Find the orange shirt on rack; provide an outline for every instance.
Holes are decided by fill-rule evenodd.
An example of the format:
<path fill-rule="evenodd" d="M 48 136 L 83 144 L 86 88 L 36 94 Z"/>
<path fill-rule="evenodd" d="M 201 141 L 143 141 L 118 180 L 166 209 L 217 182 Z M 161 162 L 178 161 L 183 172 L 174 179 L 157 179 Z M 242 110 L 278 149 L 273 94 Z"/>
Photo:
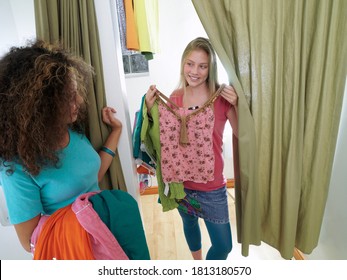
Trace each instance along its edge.
<path fill-rule="evenodd" d="M 124 4 L 126 19 L 126 45 L 127 49 L 139 51 L 140 47 L 139 45 L 138 34 L 135 17 L 134 13 L 133 0 L 124 0 Z"/>

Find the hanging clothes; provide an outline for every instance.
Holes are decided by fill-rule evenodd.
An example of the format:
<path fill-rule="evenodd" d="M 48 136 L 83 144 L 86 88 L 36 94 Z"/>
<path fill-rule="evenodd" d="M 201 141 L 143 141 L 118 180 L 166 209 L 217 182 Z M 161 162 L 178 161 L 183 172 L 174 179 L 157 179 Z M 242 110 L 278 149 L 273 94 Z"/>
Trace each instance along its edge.
<path fill-rule="evenodd" d="M 157 159 L 156 172 L 156 176 L 158 184 L 158 188 L 159 200 L 162 206 L 162 210 L 165 212 L 177 208 L 178 206 L 177 200 L 183 199 L 186 195 L 184 191 L 183 183 L 174 183 L 176 182 L 165 184 L 163 181 L 161 171 L 161 164 L 160 160 L 161 156 L 161 151 L 159 131 L 159 117 L 158 104 L 156 101 L 151 109 L 151 118 L 148 117 L 146 104 L 144 102 L 142 109 L 142 116 L 143 118 L 141 130 L 141 140 L 146 147 L 147 151 Z"/>
<path fill-rule="evenodd" d="M 131 13 L 132 7 L 129 6 L 127 8 L 128 14 L 126 14 L 125 9 L 125 2 L 127 2 L 127 5 L 131 5 L 132 6 L 132 3 L 128 3 L 128 1 L 118 0 L 116 0 L 116 7 L 118 18 L 119 31 L 120 35 L 120 40 L 122 52 L 122 55 L 129 55 L 133 54 L 138 53 L 139 46 L 138 44 L 137 37 L 137 33 L 136 28 L 134 31 L 135 26 L 134 26 L 130 23 L 131 19 L 131 14 L 129 14 L 129 9 L 131 9 L 130 11 Z M 128 49 L 127 46 L 127 41 L 129 41 L 129 46 L 132 46 L 132 49 Z M 128 22 L 129 26 L 127 26 L 127 19 L 128 21 Z M 129 32 L 129 34 L 126 33 Z"/>
<path fill-rule="evenodd" d="M 134 12 L 133 0 L 124 0 L 124 4 L 126 28 L 126 48 L 129 50 L 134 50 L 139 51 L 140 47 L 138 39 L 138 33 Z"/>
<path fill-rule="evenodd" d="M 155 157 L 150 153 L 146 151 L 146 147 L 143 144 L 141 140 L 141 131 L 143 120 L 143 115 L 142 110 L 146 94 L 142 96 L 140 109 L 135 113 L 135 118 L 133 128 L 132 138 L 133 152 L 133 156 L 137 165 L 143 166 L 152 172 L 155 171 L 156 161 Z"/>
<path fill-rule="evenodd" d="M 214 168 L 215 164 L 214 159 L 213 144 L 213 140 L 212 136 L 214 127 L 214 108 L 213 103 L 217 98 L 224 87 L 223 84 L 209 99 L 203 106 L 192 112 L 191 110 L 179 107 L 159 91 L 158 99 L 160 134 L 162 175 L 164 183 L 173 182 L 178 182 L 193 181 L 197 183 L 206 183 L 214 179 Z M 164 101 L 165 99 L 171 106 Z"/>
<path fill-rule="evenodd" d="M 158 8 L 158 0 L 134 0 L 134 13 L 138 34 L 139 48 L 141 52 L 148 60 L 153 58 L 153 54 L 159 52 L 159 40 L 158 36 L 159 32 L 159 23 Z"/>

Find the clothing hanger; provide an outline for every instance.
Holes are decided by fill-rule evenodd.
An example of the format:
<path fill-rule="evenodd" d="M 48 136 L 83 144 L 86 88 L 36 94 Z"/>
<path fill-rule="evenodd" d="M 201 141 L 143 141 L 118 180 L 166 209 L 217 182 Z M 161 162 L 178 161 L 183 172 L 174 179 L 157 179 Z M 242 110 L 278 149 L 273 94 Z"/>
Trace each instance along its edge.
<path fill-rule="evenodd" d="M 225 87 L 225 84 L 222 84 L 216 92 L 205 102 L 203 106 L 200 107 L 195 111 L 186 115 L 180 115 L 177 111 L 179 110 L 179 106 L 158 90 L 157 91 L 158 95 L 157 96 L 156 101 L 161 104 L 165 107 L 167 108 L 167 110 L 174 114 L 177 119 L 181 122 L 180 137 L 180 142 L 179 140 L 180 145 L 185 146 L 189 143 L 188 137 L 187 134 L 187 122 L 190 118 L 194 116 L 212 104 L 217 98 Z M 171 107 L 168 105 L 168 103 L 173 106 Z M 174 107 L 176 109 L 175 111 L 172 107 Z"/>

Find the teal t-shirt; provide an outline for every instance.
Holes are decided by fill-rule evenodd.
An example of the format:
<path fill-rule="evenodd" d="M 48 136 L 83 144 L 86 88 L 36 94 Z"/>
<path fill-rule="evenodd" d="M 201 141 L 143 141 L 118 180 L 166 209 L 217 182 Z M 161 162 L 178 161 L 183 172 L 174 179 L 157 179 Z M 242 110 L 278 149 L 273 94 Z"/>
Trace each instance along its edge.
<path fill-rule="evenodd" d="M 82 193 L 99 190 L 98 181 L 98 171 L 100 167 L 100 157 L 94 149 L 89 141 L 84 135 L 71 131 L 69 145 L 59 152 L 60 160 L 58 167 L 49 167 L 43 168 L 37 176 L 33 176 L 24 171 L 21 165 L 15 163 L 15 172 L 11 175 L 7 175 L 5 167 L 0 168 L 1 180 L 6 200 L 10 221 L 13 224 L 21 223 L 31 219 L 41 213 L 51 215 L 57 210 L 73 202 Z"/>

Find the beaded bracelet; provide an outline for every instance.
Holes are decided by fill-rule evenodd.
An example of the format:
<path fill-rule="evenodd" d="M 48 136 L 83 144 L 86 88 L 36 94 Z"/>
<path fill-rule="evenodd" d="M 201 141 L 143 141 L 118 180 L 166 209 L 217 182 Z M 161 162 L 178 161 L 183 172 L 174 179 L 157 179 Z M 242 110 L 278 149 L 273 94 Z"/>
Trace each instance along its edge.
<path fill-rule="evenodd" d="M 108 154 L 113 157 L 115 156 L 115 153 L 111 150 L 108 148 L 104 146 L 101 147 L 101 151 L 102 151 Z"/>

